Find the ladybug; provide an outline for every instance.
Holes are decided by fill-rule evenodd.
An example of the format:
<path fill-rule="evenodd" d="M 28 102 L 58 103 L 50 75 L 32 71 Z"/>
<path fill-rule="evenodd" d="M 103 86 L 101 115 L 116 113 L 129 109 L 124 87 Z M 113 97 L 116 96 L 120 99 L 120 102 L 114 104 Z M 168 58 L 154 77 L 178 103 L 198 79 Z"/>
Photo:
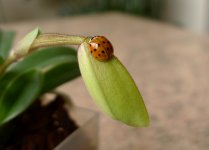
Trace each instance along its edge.
<path fill-rule="evenodd" d="M 92 38 L 91 39 L 89 43 L 90 48 L 90 52 L 94 58 L 100 61 L 106 61 L 110 59 L 113 55 L 113 47 L 109 40 L 106 37 L 102 36 L 95 36 Z"/>

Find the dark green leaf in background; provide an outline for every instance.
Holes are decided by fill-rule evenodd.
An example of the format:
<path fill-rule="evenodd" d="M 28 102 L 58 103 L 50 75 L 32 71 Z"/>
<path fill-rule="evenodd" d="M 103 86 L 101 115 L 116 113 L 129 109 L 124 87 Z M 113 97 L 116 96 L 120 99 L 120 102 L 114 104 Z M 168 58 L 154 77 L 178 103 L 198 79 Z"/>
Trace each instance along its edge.
<path fill-rule="evenodd" d="M 67 62 L 63 62 L 57 65 L 54 65 L 50 68 L 44 73 L 44 84 L 42 90 L 42 92 L 46 92 L 53 89 L 61 84 L 65 83 L 65 82 L 73 79 L 78 76 L 80 76 L 80 69 L 79 71 L 77 62 L 73 62 L 65 61 Z"/>
<path fill-rule="evenodd" d="M 77 57 L 77 52 L 73 48 L 65 47 L 54 47 L 52 48 L 44 48 L 32 53 L 26 57 L 22 60 L 10 66 L 0 80 L 0 125 L 10 119 L 14 117 L 20 113 L 26 108 L 27 108 L 29 104 L 41 94 L 50 90 L 51 90 L 64 83 L 75 78 L 75 77 L 80 76 L 80 71 L 78 66 Z M 36 70 L 34 76 L 30 70 Z M 41 76 L 41 81 L 38 81 L 37 76 Z M 27 93 L 31 93 L 31 97 L 28 96 Z M 26 77 L 26 79 L 23 78 Z"/>
<path fill-rule="evenodd" d="M 8 70 L 8 74 L 13 73 L 22 72 L 31 68 L 33 68 L 40 69 L 43 73 L 44 78 L 44 82 L 43 86 L 42 93 L 51 90 L 64 83 L 75 78 L 75 77 L 80 76 L 80 71 L 78 65 L 77 57 L 77 53 L 74 48 L 64 47 L 53 47 L 49 48 L 45 48 L 38 51 L 34 52 L 30 55 L 20 62 L 15 64 Z"/>
<path fill-rule="evenodd" d="M 12 47 L 13 42 L 15 34 L 15 32 L 11 31 L 1 31 L 0 29 L 0 65 L 8 55 L 10 50 Z"/>
<path fill-rule="evenodd" d="M 35 98 L 39 93 L 41 89 L 42 85 L 42 74 L 40 71 L 36 70 L 31 70 L 26 72 L 25 72 L 10 80 L 5 81 L 4 84 L 1 84 L 0 97 L 0 112 L 1 110 L 0 117 L 0 125 L 10 120 L 15 117 L 29 106 Z"/>

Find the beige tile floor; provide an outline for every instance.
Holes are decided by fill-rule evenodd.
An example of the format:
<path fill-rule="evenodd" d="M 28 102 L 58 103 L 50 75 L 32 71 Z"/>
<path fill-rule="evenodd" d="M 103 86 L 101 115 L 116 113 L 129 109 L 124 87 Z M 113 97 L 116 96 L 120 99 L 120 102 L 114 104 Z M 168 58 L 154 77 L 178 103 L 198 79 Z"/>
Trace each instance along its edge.
<path fill-rule="evenodd" d="M 128 69 L 132 75 L 141 91 L 150 114 L 151 118 L 151 125 L 147 128 L 132 128 L 112 120 L 101 112 L 100 129 L 100 150 L 195 150 L 205 150 L 209 149 L 209 69 L 209 36 L 193 34 L 188 31 L 166 24 L 132 16 L 118 13 L 109 13 L 105 14 L 100 14 L 49 20 L 42 20 L 36 21 L 5 24 L 1 24 L 0 26 L 4 28 L 17 30 L 17 40 L 26 33 L 38 25 L 44 32 L 53 32 L 86 35 L 106 35 L 112 42 L 115 49 L 115 53 Z M 77 105 L 99 111 L 89 96 L 81 78 L 79 78 L 71 82 L 67 83 L 59 88 L 69 94 Z"/>

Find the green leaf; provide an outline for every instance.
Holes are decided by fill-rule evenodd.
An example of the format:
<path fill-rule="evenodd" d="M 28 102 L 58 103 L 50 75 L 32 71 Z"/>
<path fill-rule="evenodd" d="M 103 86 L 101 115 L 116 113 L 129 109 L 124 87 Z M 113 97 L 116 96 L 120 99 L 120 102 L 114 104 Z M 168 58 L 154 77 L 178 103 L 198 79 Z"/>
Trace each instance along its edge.
<path fill-rule="evenodd" d="M 50 48 L 47 48 L 41 49 L 38 51 L 32 53 L 26 57 L 21 61 L 11 66 L 8 70 L 5 76 L 11 76 L 11 74 L 15 74 L 20 73 L 32 68 L 41 70 L 43 73 L 44 78 L 44 82 L 42 90 L 42 92 L 46 92 L 50 90 L 55 88 L 60 85 L 75 78 L 76 77 L 80 76 L 80 71 L 78 65 L 77 57 L 77 53 L 74 48 L 66 47 L 54 47 Z"/>
<path fill-rule="evenodd" d="M 71 48 L 65 47 L 56 47 L 52 48 L 45 48 L 38 51 L 32 53 L 26 57 L 22 60 L 10 66 L 0 80 L 0 125 L 9 120 L 13 118 L 27 108 L 31 102 L 41 94 L 55 88 L 60 85 L 70 80 L 71 80 L 80 75 L 77 59 L 77 54 L 75 50 Z M 31 92 L 31 97 L 25 98 L 23 96 Z M 40 74 L 41 78 L 39 82 L 37 78 L 38 74 Z M 33 74 L 30 70 L 38 70 Z M 16 101 L 15 98 L 19 98 Z"/>
<path fill-rule="evenodd" d="M 15 32 L 11 31 L 1 31 L 0 29 L 0 64 L 3 63 L 4 59 L 6 59 L 12 47 L 13 41 L 15 36 Z"/>
<path fill-rule="evenodd" d="M 77 59 L 73 61 L 69 61 L 69 60 L 53 66 L 45 72 L 44 77 L 44 84 L 42 90 L 42 92 L 46 92 L 53 89 L 62 84 L 68 81 L 72 80 L 77 77 L 80 76 L 80 72 L 78 64 Z M 56 77 L 56 81 L 55 79 Z"/>
<path fill-rule="evenodd" d="M 141 126 L 147 126 L 149 123 L 149 119 L 148 114 L 141 95 L 138 90 L 138 89 L 133 80 L 128 72 L 125 68 L 115 56 L 108 61 L 104 62 L 101 62 L 93 58 L 90 53 L 87 43 L 83 43 L 79 48 L 78 57 L 81 74 L 85 82 L 87 88 L 94 101 L 100 106 L 102 110 L 114 119 L 124 122 L 128 125 L 136 127 Z"/>
<path fill-rule="evenodd" d="M 13 52 L 16 57 L 20 57 L 28 54 L 31 46 L 34 41 L 38 35 L 39 35 L 41 31 L 40 32 L 39 28 L 35 28 L 34 30 L 29 33 L 20 41 L 18 43 Z"/>
<path fill-rule="evenodd" d="M 4 61 L 4 60 L 0 55 L 0 66 Z"/>
<path fill-rule="evenodd" d="M 0 117 L 0 126 L 4 123 L 8 122 L 10 120 L 15 117 L 26 109 L 33 101 L 36 98 L 40 91 L 42 86 L 42 74 L 40 71 L 36 70 L 29 70 L 11 79 L 7 78 L 8 80 L 5 79 L 3 83 L 1 83 L 0 88 L 0 112 L 1 110 Z"/>

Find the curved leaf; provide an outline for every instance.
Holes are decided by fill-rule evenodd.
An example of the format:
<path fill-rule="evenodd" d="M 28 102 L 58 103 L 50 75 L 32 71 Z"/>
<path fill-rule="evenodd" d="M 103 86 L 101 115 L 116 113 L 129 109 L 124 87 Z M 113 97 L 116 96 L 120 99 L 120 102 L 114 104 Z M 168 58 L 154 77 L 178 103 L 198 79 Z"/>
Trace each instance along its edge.
<path fill-rule="evenodd" d="M 96 103 L 100 106 L 102 110 L 114 119 L 121 121 L 129 125 L 137 127 L 140 126 L 147 126 L 149 123 L 149 119 L 147 111 L 142 98 L 140 94 L 136 85 L 128 72 L 125 68 L 115 56 L 110 59 L 110 60 L 105 62 L 101 62 L 93 58 L 90 53 L 87 43 L 83 43 L 79 48 L 78 57 L 81 74 L 84 80 L 88 90 L 90 94 Z"/>
<path fill-rule="evenodd" d="M 78 65 L 77 57 L 77 53 L 74 48 L 66 47 L 54 47 L 50 48 L 47 48 L 41 49 L 38 51 L 32 53 L 26 57 L 26 58 L 19 62 L 11 66 L 7 71 L 3 78 L 11 78 L 16 74 L 20 73 L 32 68 L 39 69 L 43 74 L 44 78 L 42 92 L 43 93 L 55 88 L 60 85 L 79 76 L 80 76 L 80 71 Z"/>
<path fill-rule="evenodd" d="M 14 78 L 7 80 L 4 81 L 4 85 L 3 83 L 1 83 L 0 98 L 0 125 L 10 120 L 15 117 L 27 108 L 33 101 L 39 93 L 41 89 L 42 85 L 42 74 L 40 71 L 36 70 L 30 70 Z"/>
<path fill-rule="evenodd" d="M 39 28 L 36 28 L 33 30 L 25 36 L 22 40 L 18 42 L 16 47 L 12 50 L 14 50 L 13 52 L 16 57 L 21 57 L 28 54 L 31 46 L 34 41 L 38 35 L 39 35 L 41 31 L 40 32 Z"/>
<path fill-rule="evenodd" d="M 63 47 L 55 47 L 53 48 L 45 48 L 38 51 L 34 52 L 29 55 L 24 59 L 10 66 L 0 80 L 0 125 L 16 116 L 29 106 L 30 103 L 42 93 L 50 90 L 55 88 L 65 82 L 71 80 L 80 75 L 77 59 L 77 54 L 75 50 L 71 48 Z M 38 78 L 41 78 L 39 82 Z"/>

